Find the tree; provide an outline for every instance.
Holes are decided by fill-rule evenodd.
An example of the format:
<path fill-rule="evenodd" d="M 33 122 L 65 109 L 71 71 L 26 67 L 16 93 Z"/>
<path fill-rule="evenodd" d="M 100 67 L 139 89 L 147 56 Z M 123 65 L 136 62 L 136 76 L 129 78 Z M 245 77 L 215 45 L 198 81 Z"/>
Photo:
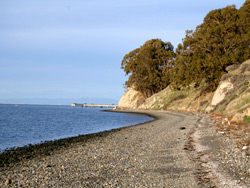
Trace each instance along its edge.
<path fill-rule="evenodd" d="M 183 43 L 178 45 L 175 54 L 171 42 L 164 42 L 159 39 L 153 39 L 148 41 L 142 46 L 132 51 L 125 56 L 122 62 L 121 67 L 129 77 L 128 81 L 124 84 L 128 87 L 134 86 L 136 90 L 141 91 L 146 98 L 155 93 L 160 91 L 169 85 L 176 89 L 180 89 L 194 84 L 196 86 L 204 85 L 208 90 L 215 90 L 219 82 L 221 77 L 226 71 L 226 67 L 232 64 L 239 64 L 250 58 L 250 0 L 247 0 L 238 11 L 234 5 L 223 8 L 210 11 L 206 16 L 202 24 L 197 26 L 195 31 L 187 31 Z"/>
<path fill-rule="evenodd" d="M 146 98 L 160 91 L 166 87 L 170 84 L 170 70 L 174 67 L 173 62 L 175 55 L 173 45 L 169 42 L 164 42 L 159 39 L 153 39 L 148 41 L 141 47 L 136 49 L 125 55 L 123 61 L 122 59 L 121 67 L 129 77 L 128 81 L 124 84 L 128 87 L 134 86 L 136 90 L 141 91 Z"/>
<path fill-rule="evenodd" d="M 250 58 L 250 0 L 246 0 L 246 1 L 243 5 L 239 10 L 239 17 L 238 24 L 237 22 L 241 35 L 241 49 L 238 49 L 239 52 L 238 52 L 240 56 L 241 56 L 243 60 L 246 60 Z"/>
<path fill-rule="evenodd" d="M 202 24 L 196 27 L 196 31 L 187 31 L 186 36 L 183 41 L 183 45 L 179 45 L 176 51 L 177 55 L 176 60 L 176 68 L 173 72 L 175 73 L 173 82 L 173 86 L 185 86 L 194 83 L 199 86 L 203 81 L 212 90 L 216 88 L 222 75 L 226 72 L 225 68 L 230 65 L 236 63 L 240 63 L 250 58 L 249 47 L 250 42 L 249 33 L 249 1 L 247 1 L 240 10 L 237 10 L 234 5 L 212 11 L 207 14 Z"/>

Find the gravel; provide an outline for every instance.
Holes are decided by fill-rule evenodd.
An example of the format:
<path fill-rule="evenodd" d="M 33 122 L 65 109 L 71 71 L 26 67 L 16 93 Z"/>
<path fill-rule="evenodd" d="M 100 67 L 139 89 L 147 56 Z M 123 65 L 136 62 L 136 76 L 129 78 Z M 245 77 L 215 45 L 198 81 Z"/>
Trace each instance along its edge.
<path fill-rule="evenodd" d="M 148 111 L 144 113 L 157 117 L 156 120 L 148 123 L 121 129 L 106 135 L 84 143 L 75 143 L 71 147 L 56 151 L 52 155 L 39 157 L 30 160 L 26 160 L 8 167 L 2 167 L 0 170 L 0 187 L 198 187 L 195 175 L 196 167 L 184 148 L 185 144 L 188 140 L 187 134 L 198 120 L 198 116 L 190 114 L 158 111 Z"/>
<path fill-rule="evenodd" d="M 73 143 L 70 147 L 59 147 L 47 156 L 39 155 L 34 158 L 22 160 L 20 162 L 0 168 L 0 187 L 40 187 L 44 188 L 51 187 L 183 187 L 187 188 L 206 187 L 250 187 L 250 175 L 249 156 L 245 155 L 243 151 L 236 148 L 234 141 L 217 132 L 215 127 L 209 117 L 205 115 L 160 111 L 138 111 L 156 117 L 155 121 L 116 130 L 102 136 L 97 136 L 86 141 Z"/>
<path fill-rule="evenodd" d="M 199 172 L 200 180 L 203 179 L 207 180 L 202 182 L 203 186 L 220 187 L 250 187 L 250 156 L 246 155 L 244 151 L 236 147 L 236 140 L 230 138 L 224 135 L 224 132 L 216 131 L 216 126 L 214 126 L 215 122 L 205 115 L 203 115 L 200 122 L 198 122 L 191 137 L 192 142 L 194 149 L 193 153 L 193 158 L 196 158 L 201 168 Z"/>

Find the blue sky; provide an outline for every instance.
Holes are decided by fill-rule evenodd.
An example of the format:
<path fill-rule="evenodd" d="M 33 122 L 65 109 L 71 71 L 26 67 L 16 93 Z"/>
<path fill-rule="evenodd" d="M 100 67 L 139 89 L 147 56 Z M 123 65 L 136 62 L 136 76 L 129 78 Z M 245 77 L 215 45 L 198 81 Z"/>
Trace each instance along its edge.
<path fill-rule="evenodd" d="M 185 30 L 194 29 L 197 25 L 202 23 L 204 16 L 211 10 L 234 4 L 240 9 L 245 0 L 195 0 L 191 1 L 183 0 L 123 0 L 117 1 L 111 0 L 23 0 L 0 0 L 0 100 L 16 98 L 72 98 L 87 97 L 119 99 L 124 92 L 123 83 L 128 79 L 120 68 L 122 57 L 132 50 L 140 46 L 146 41 L 153 38 L 159 38 L 165 41 L 170 41 L 175 47 L 181 42 L 185 35 Z"/>

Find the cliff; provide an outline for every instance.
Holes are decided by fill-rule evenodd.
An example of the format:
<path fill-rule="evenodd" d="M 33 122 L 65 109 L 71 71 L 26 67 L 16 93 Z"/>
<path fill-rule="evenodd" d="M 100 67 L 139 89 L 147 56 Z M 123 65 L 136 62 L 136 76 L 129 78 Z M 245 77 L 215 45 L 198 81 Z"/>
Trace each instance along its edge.
<path fill-rule="evenodd" d="M 232 65 L 227 68 L 228 73 L 222 76 L 219 86 L 215 92 L 212 100 L 209 107 L 207 108 L 207 112 L 214 112 L 226 114 L 230 116 L 233 116 L 232 121 L 237 121 L 241 120 L 246 116 L 250 116 L 250 60 L 249 60 L 240 65 Z"/>
<path fill-rule="evenodd" d="M 125 93 L 120 100 L 119 104 L 119 108 L 134 109 L 142 109 L 165 110 L 192 111 L 210 112 L 217 113 L 221 113 L 233 116 L 232 120 L 237 121 L 241 120 L 245 117 L 250 115 L 250 59 L 240 65 L 232 65 L 226 68 L 228 73 L 223 76 L 217 89 L 215 92 L 204 92 L 204 88 L 195 88 L 192 86 L 183 90 L 172 90 L 168 87 L 161 91 L 146 99 L 142 95 L 140 92 L 136 91 L 132 88 L 128 89 Z"/>
<path fill-rule="evenodd" d="M 141 93 L 137 91 L 132 87 L 127 90 L 126 90 L 124 94 L 121 98 L 118 104 L 119 108 L 124 109 L 138 109 L 139 106 L 144 103 L 145 99 Z"/>

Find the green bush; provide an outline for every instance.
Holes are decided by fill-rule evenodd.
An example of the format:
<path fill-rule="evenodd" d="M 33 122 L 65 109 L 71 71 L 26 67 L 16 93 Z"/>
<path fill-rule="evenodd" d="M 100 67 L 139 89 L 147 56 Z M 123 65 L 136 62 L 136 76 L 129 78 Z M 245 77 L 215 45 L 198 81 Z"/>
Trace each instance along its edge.
<path fill-rule="evenodd" d="M 250 116 L 244 116 L 243 120 L 248 123 L 250 123 Z"/>

